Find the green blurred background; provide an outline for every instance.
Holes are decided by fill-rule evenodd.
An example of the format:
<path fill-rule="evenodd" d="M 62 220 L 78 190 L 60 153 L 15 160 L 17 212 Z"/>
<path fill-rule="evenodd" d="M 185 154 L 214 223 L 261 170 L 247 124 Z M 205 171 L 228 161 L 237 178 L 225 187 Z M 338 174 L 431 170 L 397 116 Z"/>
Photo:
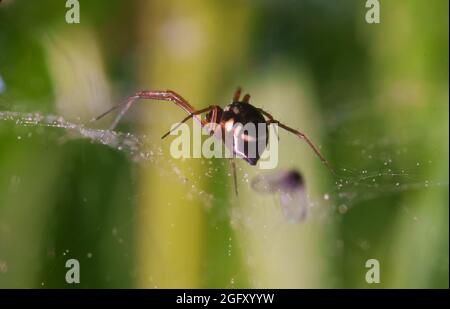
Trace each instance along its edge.
<path fill-rule="evenodd" d="M 0 110 L 51 113 L 97 128 L 107 128 L 112 118 L 90 124 L 88 120 L 141 89 L 174 89 L 197 107 L 228 104 L 236 86 L 240 85 L 252 95 L 252 103 L 267 110 L 281 120 L 309 134 L 340 173 L 336 178 L 328 172 L 305 144 L 280 131 L 280 168 L 297 167 L 304 175 L 312 206 L 311 216 L 303 224 L 289 224 L 282 218 L 276 198 L 252 193 L 247 181 L 262 171 L 238 161 L 240 196 L 234 197 L 227 162 L 207 159 L 173 160 L 168 153 L 170 139 L 160 140 L 171 124 L 182 119 L 184 113 L 169 103 L 143 102 L 135 106 L 120 125 L 119 130 L 148 136 L 158 162 L 133 162 L 127 154 L 84 139 L 68 138 L 63 129 L 27 127 L 0 120 L 0 288 L 15 288 L 307 288 L 449 288 L 448 160 L 448 0 L 381 1 L 381 24 L 367 24 L 365 1 L 274 0 L 246 1 L 228 0 L 80 1 L 81 23 L 67 25 L 65 1 L 33 1 L 5 0 L 0 3 L 0 77 L 5 87 L 0 87 Z M 80 260 L 81 284 L 72 285 L 65 283 L 66 262 L 70 257 Z M 365 263 L 369 259 L 378 259 L 381 271 L 381 284 L 367 284 Z"/>

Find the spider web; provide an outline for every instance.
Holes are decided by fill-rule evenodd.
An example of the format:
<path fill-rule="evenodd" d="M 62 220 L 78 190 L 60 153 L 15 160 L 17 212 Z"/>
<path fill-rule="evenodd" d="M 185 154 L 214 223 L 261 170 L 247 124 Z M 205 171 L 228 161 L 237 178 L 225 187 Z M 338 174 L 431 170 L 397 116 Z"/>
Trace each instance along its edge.
<path fill-rule="evenodd" d="M 343 215 L 352 208 L 365 201 L 402 192 L 428 189 L 438 187 L 448 187 L 448 182 L 439 180 L 427 179 L 423 174 L 422 167 L 434 164 L 430 159 L 423 162 L 416 162 L 413 166 L 400 169 L 392 166 L 394 156 L 396 161 L 400 161 L 408 155 L 405 147 L 398 146 L 395 155 L 384 154 L 383 158 L 375 159 L 366 148 L 359 140 L 349 141 L 350 146 L 361 153 L 368 161 L 378 161 L 379 169 L 371 170 L 364 168 L 358 168 L 340 167 L 332 184 L 319 195 L 309 196 L 309 206 L 317 212 L 337 212 Z M 171 165 L 171 170 L 159 169 L 162 176 L 173 177 L 189 188 L 190 193 L 200 198 L 207 210 L 213 202 L 224 202 L 223 198 L 217 197 L 201 188 L 200 181 L 201 175 L 197 175 L 193 172 L 184 172 L 178 167 L 177 160 L 167 158 L 161 146 L 150 142 L 148 136 L 100 129 L 90 128 L 83 124 L 69 121 L 60 116 L 49 114 L 2 111 L 0 115 L 0 120 L 14 122 L 16 126 L 35 127 L 44 127 L 61 129 L 63 134 L 70 139 L 79 138 L 87 139 L 94 143 L 102 144 L 115 150 L 124 153 L 133 161 L 139 164 L 158 166 L 163 159 Z M 230 179 L 223 179 L 216 177 L 219 169 L 213 165 L 212 160 L 201 159 L 208 167 L 204 176 L 210 178 L 215 186 L 231 186 L 231 172 L 227 172 Z M 259 171 L 255 171 L 252 176 L 247 169 L 243 169 L 241 165 L 237 165 L 238 181 L 241 190 L 251 190 L 249 182 Z M 333 129 L 338 123 L 348 120 L 348 115 L 344 114 L 334 122 L 329 122 L 329 129 Z M 390 143 L 385 139 L 381 139 L 376 147 L 383 147 Z M 368 143 L 373 153 L 379 153 L 381 149 L 374 149 L 374 143 Z M 221 161 L 222 168 L 227 168 L 227 163 Z M 223 216 L 229 215 L 223 212 Z"/>
<path fill-rule="evenodd" d="M 426 179 L 422 167 L 433 164 L 432 160 L 426 158 L 410 167 L 400 169 L 393 167 L 393 156 L 397 161 L 407 154 L 406 147 L 400 145 L 395 155 L 383 155 L 388 159 L 378 159 L 381 168 L 376 170 L 370 170 L 363 168 L 340 167 L 332 185 L 320 196 L 310 196 L 310 207 L 318 206 L 344 213 L 364 201 L 374 199 L 384 195 L 389 195 L 401 192 L 438 187 L 448 187 L 448 182 L 439 180 Z M 8 111 L 0 111 L 0 120 L 14 122 L 16 126 L 33 127 L 44 127 L 61 129 L 63 135 L 70 139 L 82 138 L 87 139 L 94 143 L 102 144 L 127 155 L 132 161 L 142 164 L 150 164 L 156 166 L 163 160 L 167 160 L 161 146 L 151 142 L 148 136 L 100 129 L 90 128 L 84 124 L 69 121 L 61 116 L 50 114 L 14 112 Z M 169 174 L 180 182 L 190 187 L 191 193 L 197 196 L 201 195 L 206 208 L 209 208 L 213 200 L 218 198 L 200 189 L 200 185 L 195 185 L 202 175 L 196 175 L 192 172 L 188 175 L 182 172 L 177 164 L 177 160 L 169 159 L 168 162 L 172 168 L 168 171 L 164 170 L 159 172 Z M 215 185 L 231 185 L 229 179 L 217 178 L 218 168 L 213 166 L 212 160 L 203 159 L 202 163 L 209 166 L 204 176 L 213 179 Z M 249 181 L 252 176 L 238 164 L 237 168 L 239 185 L 250 188 Z M 374 161 L 374 155 L 369 154 L 360 141 L 349 141 L 353 148 L 359 148 L 368 160 Z M 344 121 L 348 115 L 341 115 L 340 121 Z M 221 162 L 222 167 L 227 168 L 227 162 Z M 336 123 L 332 123 L 328 126 L 331 130 Z M 370 148 L 374 148 L 373 143 L 369 143 Z M 377 149 L 372 152 L 377 153 L 381 150 Z M 385 140 L 379 144 L 386 145 Z M 228 177 L 233 176 L 228 171 Z M 19 140 L 23 136 L 17 136 Z"/>
<path fill-rule="evenodd" d="M 344 145 L 335 145 L 349 148 L 360 154 L 362 159 L 354 167 L 349 164 L 336 165 L 337 174 L 330 183 L 308 193 L 309 207 L 310 211 L 307 220 L 325 223 L 335 215 L 345 215 L 352 209 L 369 201 L 393 195 L 435 188 L 448 188 L 448 181 L 437 179 L 428 179 L 426 171 L 435 164 L 430 158 L 422 157 L 413 163 L 398 164 L 409 157 L 408 148 L 421 138 L 416 136 L 411 140 L 393 140 L 382 136 L 375 140 L 350 140 Z M 167 177 L 174 179 L 188 188 L 189 194 L 196 197 L 203 204 L 205 211 L 210 211 L 211 205 L 223 203 L 231 206 L 227 208 L 216 209 L 212 220 L 229 220 L 233 229 L 252 228 L 256 223 L 249 213 L 239 207 L 243 200 L 231 194 L 227 196 L 217 196 L 202 187 L 202 179 L 206 177 L 211 180 L 212 186 L 226 187 L 231 192 L 233 191 L 232 176 L 227 160 L 219 160 L 201 159 L 201 164 L 205 166 L 204 174 L 198 174 L 197 170 L 180 168 L 180 162 L 167 156 L 160 144 L 154 144 L 148 136 L 91 128 L 86 124 L 69 121 L 59 115 L 0 111 L 0 121 L 12 122 L 16 126 L 30 128 L 29 134 L 17 135 L 18 140 L 32 137 L 32 134 L 47 134 L 48 132 L 38 130 L 43 127 L 60 132 L 54 140 L 87 139 L 93 143 L 101 144 L 125 155 L 137 165 L 149 166 L 157 169 L 160 177 Z M 275 196 L 262 197 L 269 200 L 269 206 L 261 204 L 261 198 L 250 188 L 251 179 L 262 172 L 255 168 L 251 169 L 246 164 L 237 164 L 238 183 L 240 194 L 255 197 L 249 201 L 249 207 L 267 214 L 263 223 L 265 233 L 275 233 L 286 228 L 290 223 L 282 217 L 279 201 Z M 142 210 L 138 209 L 131 217 L 117 224 L 111 232 L 118 243 L 123 242 L 119 232 L 124 226 L 135 223 Z M 327 123 L 326 132 L 334 132 L 337 125 L 341 126 L 355 115 L 342 113 Z M 230 235 L 228 239 L 228 256 L 235 255 L 234 236 Z M 230 279 L 228 287 L 234 287 L 237 279 L 244 271 L 237 269 Z M 65 259 L 69 250 L 57 253 L 59 259 Z M 276 244 L 272 243 L 266 248 L 269 252 L 275 250 Z M 414 220 L 420 219 L 409 213 L 408 209 L 402 210 Z M 169 164 L 169 170 L 160 167 L 162 161 Z M 273 210 L 266 207 L 275 208 L 279 218 L 272 217 Z M 220 172 L 224 170 L 228 170 L 225 179 Z M 85 259 L 91 259 L 92 253 L 88 252 Z M 309 180 L 305 179 L 308 188 Z M 215 221 L 208 224 L 214 225 Z"/>

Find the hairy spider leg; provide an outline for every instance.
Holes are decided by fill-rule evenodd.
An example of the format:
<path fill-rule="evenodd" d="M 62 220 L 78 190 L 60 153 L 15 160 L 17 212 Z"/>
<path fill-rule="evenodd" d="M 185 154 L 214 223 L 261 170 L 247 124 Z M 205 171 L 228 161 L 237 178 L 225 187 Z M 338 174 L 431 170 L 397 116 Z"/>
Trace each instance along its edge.
<path fill-rule="evenodd" d="M 242 89 L 241 91 L 241 87 L 238 87 L 235 92 L 233 98 L 233 102 L 239 102 Z"/>
<path fill-rule="evenodd" d="M 246 94 L 243 98 L 242 102 L 246 103 L 250 103 L 249 102 L 251 96 L 248 94 Z"/>
<path fill-rule="evenodd" d="M 232 176 L 233 176 L 234 190 L 237 197 L 238 195 L 237 176 L 236 168 L 236 164 L 234 158 L 230 158 L 229 161 L 231 166 Z"/>
<path fill-rule="evenodd" d="M 260 108 L 256 108 L 271 121 L 275 120 L 274 119 L 272 115 Z M 275 127 L 275 133 L 277 137 L 278 140 L 280 140 L 278 132 L 278 131 Z M 267 124 L 269 124 L 268 122 Z"/>
<path fill-rule="evenodd" d="M 265 111 L 261 109 L 259 109 L 263 115 L 270 119 L 267 122 L 268 125 L 272 124 L 276 124 L 287 131 L 296 135 L 300 138 L 306 141 L 306 142 L 315 153 L 333 174 L 336 174 L 334 170 L 329 163 L 323 156 L 318 149 L 314 144 L 308 137 L 307 135 L 286 125 L 275 119 L 274 119 L 272 115 Z"/>
<path fill-rule="evenodd" d="M 94 119 L 98 120 L 113 111 L 122 106 L 124 106 L 122 110 L 119 113 L 110 127 L 110 130 L 113 130 L 117 125 L 121 119 L 132 105 L 139 99 L 148 99 L 168 101 L 174 102 L 175 104 L 189 114 L 194 114 L 195 110 L 185 99 L 178 94 L 170 90 L 163 91 L 158 90 L 154 91 L 141 91 L 132 96 L 128 97 L 126 101 L 119 104 L 113 107 L 104 113 Z M 196 118 L 198 122 L 203 125 L 201 118 L 197 117 Z"/>
<path fill-rule="evenodd" d="M 220 107 L 216 105 L 212 105 L 208 107 L 194 112 L 190 114 L 174 127 L 170 129 L 167 133 L 162 136 L 161 139 L 163 139 L 169 135 L 169 134 L 175 130 L 183 123 L 184 123 L 194 116 L 210 111 L 212 111 L 212 119 L 211 123 L 217 123 L 218 119 L 218 109 L 220 109 Z M 208 124 L 208 122 L 204 120 L 202 120 L 202 127 L 203 127 Z"/>

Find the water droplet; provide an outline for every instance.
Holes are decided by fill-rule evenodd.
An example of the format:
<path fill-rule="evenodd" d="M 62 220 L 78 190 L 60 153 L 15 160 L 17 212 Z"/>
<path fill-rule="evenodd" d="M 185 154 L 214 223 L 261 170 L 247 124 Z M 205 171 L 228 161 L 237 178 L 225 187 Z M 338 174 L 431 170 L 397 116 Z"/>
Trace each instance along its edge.
<path fill-rule="evenodd" d="M 228 256 L 231 256 L 232 254 L 232 245 L 231 240 L 232 242 L 232 237 L 229 237 L 228 252 Z"/>
<path fill-rule="evenodd" d="M 348 207 L 344 204 L 343 204 L 339 206 L 338 209 L 339 213 L 344 214 L 348 211 Z"/>
<path fill-rule="evenodd" d="M 6 261 L 0 260 L 0 273 L 6 273 L 8 270 L 8 265 Z"/>
<path fill-rule="evenodd" d="M 363 240 L 360 242 L 360 246 L 362 250 L 366 251 L 370 249 L 370 245 L 368 241 L 367 240 Z"/>

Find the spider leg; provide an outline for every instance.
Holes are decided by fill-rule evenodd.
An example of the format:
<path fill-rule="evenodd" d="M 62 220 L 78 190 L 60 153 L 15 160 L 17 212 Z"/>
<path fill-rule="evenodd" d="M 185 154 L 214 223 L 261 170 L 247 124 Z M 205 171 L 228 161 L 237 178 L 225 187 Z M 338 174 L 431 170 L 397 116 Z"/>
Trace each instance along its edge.
<path fill-rule="evenodd" d="M 318 149 L 312 142 L 308 137 L 307 135 L 286 125 L 275 119 L 274 119 L 272 115 L 268 113 L 261 109 L 260 108 L 261 113 L 270 119 L 267 122 L 268 125 L 272 124 L 276 124 L 287 131 L 296 135 L 300 138 L 306 141 L 306 142 L 315 153 L 333 174 L 335 174 L 335 172 L 329 163 L 323 156 Z"/>
<path fill-rule="evenodd" d="M 126 101 L 119 104 L 113 107 L 104 113 L 94 119 L 94 120 L 98 120 L 113 111 L 120 107 L 124 106 L 115 119 L 110 128 L 112 130 L 116 127 L 118 123 L 132 105 L 139 99 L 148 99 L 170 101 L 174 103 L 186 112 L 190 114 L 194 113 L 195 109 L 183 98 L 175 92 L 169 90 L 163 91 L 155 90 L 157 91 L 141 91 L 132 96 L 128 97 Z M 202 125 L 201 119 L 197 118 L 197 119 Z"/>
<path fill-rule="evenodd" d="M 269 121 L 273 121 L 274 119 L 272 115 L 260 108 L 257 108 L 261 113 L 269 119 Z M 280 140 L 278 132 L 279 131 L 275 129 L 275 133 L 277 137 L 278 140 Z"/>
<path fill-rule="evenodd" d="M 212 113 L 210 121 L 208 124 L 212 125 L 211 129 L 210 127 L 210 133 L 211 135 L 214 134 L 217 125 L 219 125 L 221 115 L 220 111 L 222 111 L 221 107 L 220 106 L 214 105 L 212 111 Z"/>
<path fill-rule="evenodd" d="M 274 120 L 274 117 L 272 115 L 261 108 L 257 108 L 260 112 L 270 120 Z"/>
<path fill-rule="evenodd" d="M 116 127 L 121 119 L 132 105 L 136 102 L 136 100 L 140 98 L 139 96 L 133 96 L 128 98 L 124 105 L 125 105 L 121 111 L 120 109 L 120 111 L 114 120 L 109 129 L 112 130 Z"/>
<path fill-rule="evenodd" d="M 215 105 L 212 105 L 208 107 L 200 110 L 195 111 L 191 113 L 186 117 L 183 120 L 161 137 L 161 139 L 163 139 L 169 135 L 172 132 L 178 128 L 181 124 L 186 122 L 187 121 L 191 118 L 195 116 L 212 110 L 213 111 L 213 115 L 214 117 L 214 111 L 216 115 L 218 114 L 216 111 L 219 107 Z M 206 125 L 207 124 L 206 122 L 202 122 L 202 126 Z"/>
<path fill-rule="evenodd" d="M 243 98 L 242 102 L 243 101 L 245 103 L 249 103 L 249 101 L 251 96 L 248 94 L 246 94 Z"/>
<path fill-rule="evenodd" d="M 231 168 L 233 179 L 234 184 L 234 188 L 236 196 L 238 196 L 237 178 L 236 165 L 234 158 L 230 158 L 229 160 Z"/>
<path fill-rule="evenodd" d="M 240 97 L 241 93 L 241 87 L 238 87 L 235 92 L 233 98 L 233 102 L 239 102 Z"/>
<path fill-rule="evenodd" d="M 95 121 L 99 120 L 111 112 L 126 104 L 127 102 L 131 97 L 129 97 L 126 101 L 116 105 L 106 111 L 100 115 L 91 119 L 91 121 Z"/>

